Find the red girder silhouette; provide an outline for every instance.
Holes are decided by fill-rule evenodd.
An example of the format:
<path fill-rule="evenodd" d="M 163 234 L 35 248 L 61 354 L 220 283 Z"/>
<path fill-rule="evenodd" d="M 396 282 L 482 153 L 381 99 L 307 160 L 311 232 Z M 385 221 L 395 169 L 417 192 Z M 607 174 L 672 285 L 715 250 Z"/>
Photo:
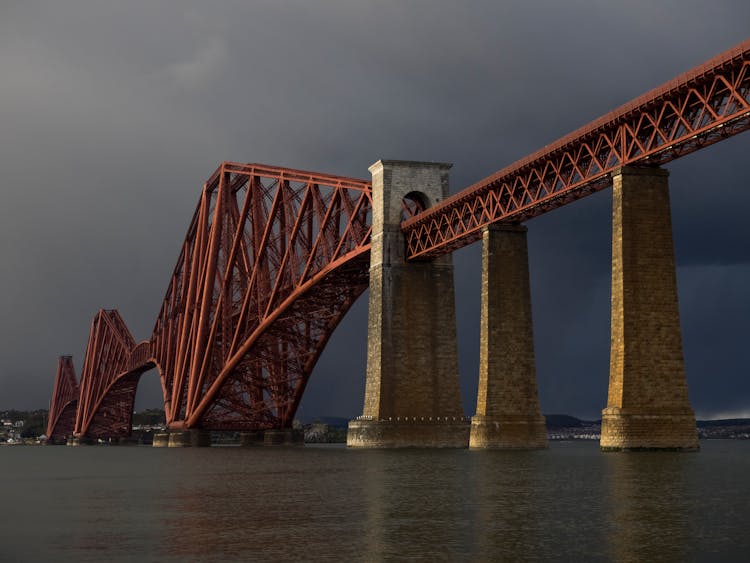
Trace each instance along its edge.
<path fill-rule="evenodd" d="M 663 164 L 734 135 L 750 128 L 750 39 L 726 52 L 585 126 L 537 152 L 507 167 L 404 222 L 401 227 L 407 239 L 407 259 L 425 259 L 449 252 L 478 240 L 483 226 L 499 222 L 519 223 L 609 186 L 613 169 L 626 165 L 655 166 Z"/>
<path fill-rule="evenodd" d="M 79 395 L 79 386 L 77 382 L 72 356 L 61 356 L 58 361 L 58 365 L 48 419 L 47 436 L 49 441 L 60 441 L 72 436 L 75 424 L 76 413 Z"/>
<path fill-rule="evenodd" d="M 117 311 L 100 311 L 93 320 L 77 400 L 74 433 L 78 437 L 105 438 L 127 436 L 130 432 L 136 388 L 142 373 L 156 366 L 160 373 L 168 425 L 173 429 L 188 428 L 248 430 L 290 427 L 313 368 L 332 332 L 368 283 L 372 196 L 368 181 L 260 165 L 224 162 L 204 185 L 150 340 L 137 345 Z M 478 240 L 483 226 L 495 222 L 520 222 L 610 185 L 610 173 L 620 165 L 660 165 L 750 128 L 750 40 L 425 211 L 418 198 L 405 197 L 403 226 L 409 259 L 428 259 Z M 67 435 L 75 397 L 75 376 L 70 359 L 61 359 L 50 415 L 49 436 Z"/>

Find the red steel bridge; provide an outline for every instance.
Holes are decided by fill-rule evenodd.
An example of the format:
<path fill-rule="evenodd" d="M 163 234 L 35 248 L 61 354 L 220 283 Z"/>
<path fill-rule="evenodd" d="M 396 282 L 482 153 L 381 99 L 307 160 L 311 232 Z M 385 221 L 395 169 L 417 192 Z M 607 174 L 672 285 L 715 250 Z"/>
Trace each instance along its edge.
<path fill-rule="evenodd" d="M 116 310 L 100 310 L 93 320 L 79 385 L 70 356 L 60 357 L 49 417 L 48 437 L 113 438 L 129 436 L 137 383 L 145 370 L 158 369 L 169 429 L 253 430 L 289 428 L 316 361 L 342 317 L 368 285 L 372 197 L 369 181 L 261 165 L 224 162 L 204 184 L 150 339 L 137 343 Z M 481 239 L 481 227 L 498 222 L 519 223 L 611 185 L 611 172 L 622 166 L 657 166 L 750 129 L 750 39 L 426 210 L 404 201 L 406 219 L 402 224 L 408 260 L 428 260 Z"/>

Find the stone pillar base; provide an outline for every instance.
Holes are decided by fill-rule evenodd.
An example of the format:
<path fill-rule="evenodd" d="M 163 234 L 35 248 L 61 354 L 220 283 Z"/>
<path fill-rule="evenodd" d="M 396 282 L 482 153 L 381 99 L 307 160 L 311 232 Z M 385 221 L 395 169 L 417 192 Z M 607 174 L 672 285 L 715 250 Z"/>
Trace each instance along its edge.
<path fill-rule="evenodd" d="M 268 446 L 300 446 L 304 445 L 304 434 L 301 430 L 289 429 L 280 430 L 276 429 L 274 430 L 266 430 L 263 434 L 263 445 Z"/>
<path fill-rule="evenodd" d="M 471 449 L 546 449 L 548 445 L 546 426 L 544 417 L 516 417 L 512 416 L 486 417 L 477 415 L 472 418 L 469 445 Z"/>
<path fill-rule="evenodd" d="M 690 411 L 682 413 L 660 414 L 632 413 L 619 408 L 606 408 L 602 414 L 601 437 L 600 445 L 602 451 L 640 451 L 644 450 L 669 451 L 695 451 L 699 449 L 698 437 L 694 414 Z"/>
<path fill-rule="evenodd" d="M 66 443 L 67 446 L 76 446 L 74 447 L 85 445 L 94 445 L 97 443 L 93 438 L 85 437 L 74 437 L 68 440 Z"/>
<path fill-rule="evenodd" d="M 240 446 L 245 447 L 249 447 L 262 446 L 264 442 L 264 433 L 261 429 L 261 431 L 246 431 L 240 433 Z"/>
<path fill-rule="evenodd" d="M 190 430 L 169 432 L 168 443 L 168 447 L 207 447 L 211 445 L 210 433 L 208 431 L 195 429 Z"/>
<path fill-rule="evenodd" d="M 421 418 L 402 418 L 394 420 L 374 420 L 358 419 L 350 421 L 348 426 L 347 441 L 347 447 L 374 448 L 399 448 L 406 447 L 429 448 L 468 448 L 470 426 L 469 421 L 461 417 L 436 417 L 431 420 L 427 417 Z"/>
<path fill-rule="evenodd" d="M 166 433 L 155 433 L 153 436 L 152 447 L 159 448 L 168 447 L 169 443 L 169 438 L 170 434 L 165 432 Z"/>
<path fill-rule="evenodd" d="M 48 439 L 45 444 L 46 445 L 66 445 L 68 441 L 64 438 L 59 438 L 57 439 Z"/>
<path fill-rule="evenodd" d="M 191 445 L 190 431 L 181 431 L 177 432 L 173 431 L 169 432 L 168 439 L 168 447 L 172 448 L 179 447 L 190 447 Z"/>

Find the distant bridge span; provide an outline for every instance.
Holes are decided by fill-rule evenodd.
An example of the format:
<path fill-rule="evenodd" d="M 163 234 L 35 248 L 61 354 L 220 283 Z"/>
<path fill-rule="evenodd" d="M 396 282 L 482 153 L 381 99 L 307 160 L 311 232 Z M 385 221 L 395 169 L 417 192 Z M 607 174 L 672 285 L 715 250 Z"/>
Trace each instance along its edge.
<path fill-rule="evenodd" d="M 157 366 L 160 376 L 168 425 L 172 430 L 190 428 L 252 430 L 290 427 L 313 367 L 338 323 L 368 285 L 373 197 L 370 181 L 253 164 L 223 163 L 204 185 L 150 339 L 137 345 L 117 311 L 99 311 L 92 325 L 79 387 L 69 357 L 61 357 L 51 405 L 48 436 L 59 438 L 71 432 L 79 437 L 109 438 L 129 435 L 136 387 L 142 373 Z M 406 239 L 406 260 L 429 260 L 480 239 L 482 227 L 494 223 L 519 223 L 611 185 L 611 172 L 624 165 L 656 166 L 750 129 L 750 40 L 736 47 L 426 210 L 405 199 L 402 230 Z"/>

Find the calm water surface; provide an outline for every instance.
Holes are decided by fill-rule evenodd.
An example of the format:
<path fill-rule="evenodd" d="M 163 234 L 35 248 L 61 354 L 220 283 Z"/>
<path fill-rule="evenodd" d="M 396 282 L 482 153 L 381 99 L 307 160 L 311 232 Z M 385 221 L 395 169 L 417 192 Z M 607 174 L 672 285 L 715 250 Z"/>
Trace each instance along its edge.
<path fill-rule="evenodd" d="M 394 451 L 356 451 L 341 447 L 165 449 L 142 447 L 0 447 L 0 561 L 381 561 L 398 560 L 453 561 L 750 561 L 750 441 L 704 441 L 698 454 L 651 453 L 601 454 L 596 443 L 553 443 L 547 452 L 493 452 L 416 450 Z"/>

